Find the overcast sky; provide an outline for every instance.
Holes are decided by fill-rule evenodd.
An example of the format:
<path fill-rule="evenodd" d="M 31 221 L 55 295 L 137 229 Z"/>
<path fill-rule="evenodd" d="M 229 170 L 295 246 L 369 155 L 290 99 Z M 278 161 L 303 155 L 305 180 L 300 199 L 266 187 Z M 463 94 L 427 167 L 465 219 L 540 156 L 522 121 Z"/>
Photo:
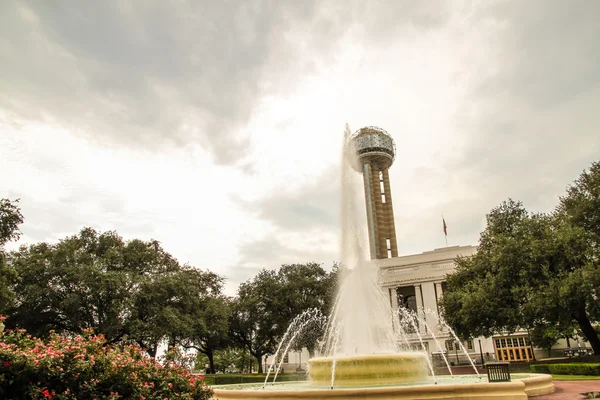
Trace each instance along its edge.
<path fill-rule="evenodd" d="M 345 122 L 353 129 L 375 124 L 389 131 L 397 143 L 397 158 L 390 172 L 399 249 L 401 256 L 444 246 L 441 215 L 447 220 L 449 245 L 476 245 L 487 211 L 509 197 L 522 200 L 530 211 L 550 211 L 566 188 L 593 161 L 600 160 L 600 1 L 402 1 L 298 0 L 256 1 L 0 1 L 0 197 L 20 198 L 25 219 L 21 243 L 55 241 L 86 226 L 116 231 L 126 238 L 156 239 L 180 261 L 213 270 L 228 278 L 227 290 L 232 294 L 239 283 L 255 275 L 259 268 L 275 268 L 284 263 L 321 262 L 328 268 L 339 258 L 340 152 Z"/>

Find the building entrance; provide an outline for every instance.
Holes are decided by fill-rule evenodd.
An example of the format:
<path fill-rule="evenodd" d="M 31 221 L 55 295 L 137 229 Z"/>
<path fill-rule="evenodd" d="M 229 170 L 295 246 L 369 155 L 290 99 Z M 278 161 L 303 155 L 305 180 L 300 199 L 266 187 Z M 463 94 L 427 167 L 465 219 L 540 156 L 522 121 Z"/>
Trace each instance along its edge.
<path fill-rule="evenodd" d="M 511 362 L 534 360 L 532 348 L 526 336 L 511 336 L 509 337 L 500 337 L 494 338 L 495 353 L 498 361 L 503 362 Z"/>

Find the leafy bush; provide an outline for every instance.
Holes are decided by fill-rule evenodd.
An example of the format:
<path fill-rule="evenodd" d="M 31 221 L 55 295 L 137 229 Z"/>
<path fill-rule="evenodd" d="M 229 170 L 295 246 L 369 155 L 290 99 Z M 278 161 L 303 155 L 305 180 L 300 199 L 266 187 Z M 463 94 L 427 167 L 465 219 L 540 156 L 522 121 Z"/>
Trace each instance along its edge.
<path fill-rule="evenodd" d="M 600 364 L 596 363 L 561 363 L 557 364 L 533 364 L 530 366 L 533 373 L 543 373 L 561 375 L 577 375 L 600 376 Z"/>
<path fill-rule="evenodd" d="M 549 364 L 550 373 L 560 375 L 585 375 L 600 376 L 600 364 L 584 363 L 571 363 L 567 364 Z"/>
<path fill-rule="evenodd" d="M 212 385 L 223 385 L 249 383 L 260 383 L 265 382 L 266 374 L 213 374 L 211 375 L 206 375 L 206 383 Z M 307 379 L 306 374 L 279 374 L 277 377 L 276 382 L 303 381 Z M 269 383 L 273 381 L 274 374 L 269 374 Z"/>
<path fill-rule="evenodd" d="M 203 377 L 193 375 L 181 365 L 168 361 L 164 366 L 148 356 L 140 347 L 129 345 L 108 345 L 103 336 L 87 331 L 83 336 L 67 337 L 52 333 L 46 341 L 33 337 L 22 330 L 0 332 L 0 399 L 47 399 L 66 400 L 167 399 L 202 400 L 211 398 L 212 390 L 205 385 Z"/>
<path fill-rule="evenodd" d="M 531 363 L 530 368 L 533 373 L 539 373 L 550 374 L 549 364 L 532 364 Z"/>

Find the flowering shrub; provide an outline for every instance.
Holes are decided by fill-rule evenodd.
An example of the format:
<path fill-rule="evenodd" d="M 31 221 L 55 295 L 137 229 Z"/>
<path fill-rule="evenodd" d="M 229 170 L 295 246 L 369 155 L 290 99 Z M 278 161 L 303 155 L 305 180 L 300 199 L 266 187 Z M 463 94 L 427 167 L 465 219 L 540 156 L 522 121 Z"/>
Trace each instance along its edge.
<path fill-rule="evenodd" d="M 192 375 L 187 369 L 174 363 L 166 363 L 164 366 L 147 356 L 140 347 L 128 345 L 123 346 L 107 345 L 103 336 L 88 331 L 83 336 L 67 337 L 52 333 L 48 340 L 43 340 L 32 337 L 23 330 L 0 332 L 0 399 L 11 399 L 100 400 L 133 399 L 170 399 L 201 400 L 211 398 L 212 392 L 204 383 L 204 377 Z"/>

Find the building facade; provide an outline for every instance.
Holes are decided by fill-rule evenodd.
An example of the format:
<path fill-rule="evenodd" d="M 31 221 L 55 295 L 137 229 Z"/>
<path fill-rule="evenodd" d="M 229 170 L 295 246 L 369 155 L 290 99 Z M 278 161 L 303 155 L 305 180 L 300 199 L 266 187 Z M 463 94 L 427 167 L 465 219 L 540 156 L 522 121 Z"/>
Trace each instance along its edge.
<path fill-rule="evenodd" d="M 417 322 L 418 335 L 412 335 L 411 339 L 415 347 L 422 347 L 421 339 L 426 351 L 434 358 L 442 359 L 442 352 L 451 364 L 467 364 L 474 360 L 476 364 L 497 359 L 493 338 L 478 337 L 459 343 L 449 328 L 440 323 L 439 317 L 440 311 L 440 302 L 446 287 L 446 276 L 455 270 L 454 260 L 459 256 L 469 256 L 475 254 L 477 246 L 452 246 L 422 253 L 372 261 L 379 269 L 381 287 L 389 294 L 391 307 L 402 315 L 401 309 L 405 309 L 418 315 Z"/>

